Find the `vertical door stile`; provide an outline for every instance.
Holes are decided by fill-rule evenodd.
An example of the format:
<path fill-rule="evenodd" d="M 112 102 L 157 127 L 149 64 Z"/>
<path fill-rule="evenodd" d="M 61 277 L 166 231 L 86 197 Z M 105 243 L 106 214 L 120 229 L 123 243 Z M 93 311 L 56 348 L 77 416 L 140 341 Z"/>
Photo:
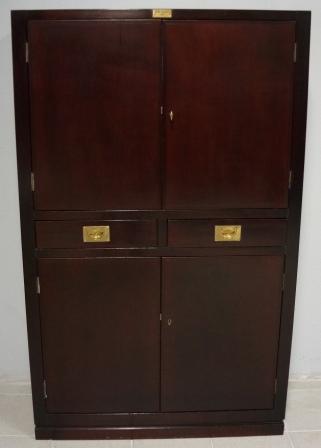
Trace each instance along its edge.
<path fill-rule="evenodd" d="M 164 22 L 162 19 L 160 22 L 160 146 L 160 171 L 161 193 L 161 208 L 164 209 L 165 192 L 166 184 L 166 162 L 165 158 L 166 138 L 165 134 L 166 114 L 166 89 L 165 66 L 166 62 L 165 55 L 166 57 L 165 48 Z"/>

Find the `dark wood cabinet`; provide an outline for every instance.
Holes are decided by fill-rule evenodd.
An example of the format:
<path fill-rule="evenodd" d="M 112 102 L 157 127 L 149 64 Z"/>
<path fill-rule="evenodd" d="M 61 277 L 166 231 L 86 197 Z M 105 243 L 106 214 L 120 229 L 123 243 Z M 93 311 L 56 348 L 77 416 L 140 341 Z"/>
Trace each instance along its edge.
<path fill-rule="evenodd" d="M 123 438 L 279 434 L 283 432 L 295 294 L 303 175 L 308 72 L 310 12 L 176 10 L 106 11 L 12 11 L 12 21 L 17 151 L 26 303 L 36 438 Z"/>

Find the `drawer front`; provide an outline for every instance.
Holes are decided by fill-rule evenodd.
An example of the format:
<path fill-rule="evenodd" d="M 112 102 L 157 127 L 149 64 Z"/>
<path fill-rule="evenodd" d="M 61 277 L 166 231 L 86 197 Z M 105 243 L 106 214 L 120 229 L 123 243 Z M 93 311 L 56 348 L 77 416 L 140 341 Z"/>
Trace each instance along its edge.
<path fill-rule="evenodd" d="M 36 222 L 36 243 L 38 248 L 81 248 L 114 247 L 150 247 L 157 246 L 158 242 L 157 231 L 157 220 L 109 220 L 107 221 L 92 221 L 88 222 L 82 221 L 40 221 Z"/>
<path fill-rule="evenodd" d="M 191 247 L 209 247 L 222 245 L 239 246 L 276 246 L 285 244 L 287 220 L 243 219 L 233 219 L 197 220 L 168 220 L 168 246 Z"/>

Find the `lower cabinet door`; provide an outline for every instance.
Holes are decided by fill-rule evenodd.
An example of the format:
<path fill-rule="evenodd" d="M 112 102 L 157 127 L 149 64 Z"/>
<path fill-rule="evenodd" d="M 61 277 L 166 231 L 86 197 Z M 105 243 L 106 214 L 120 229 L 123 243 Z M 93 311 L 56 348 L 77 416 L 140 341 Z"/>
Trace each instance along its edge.
<path fill-rule="evenodd" d="M 160 258 L 81 258 L 59 259 L 39 259 L 41 325 L 48 412 L 95 413 L 143 411 L 159 411 L 160 329 L 159 315 L 160 311 Z"/>
<path fill-rule="evenodd" d="M 274 407 L 274 400 L 282 290 L 283 256 L 220 256 L 213 257 L 163 258 L 163 284 L 162 369 L 162 388 L 161 407 L 163 411 L 180 411 L 270 409 Z"/>

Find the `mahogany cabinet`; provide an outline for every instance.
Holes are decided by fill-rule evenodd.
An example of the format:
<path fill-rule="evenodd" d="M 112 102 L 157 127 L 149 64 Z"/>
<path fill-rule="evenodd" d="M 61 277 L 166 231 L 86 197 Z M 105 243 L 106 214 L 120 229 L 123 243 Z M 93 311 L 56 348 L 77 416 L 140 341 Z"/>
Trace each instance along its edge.
<path fill-rule="evenodd" d="M 303 175 L 308 75 L 310 13 L 293 11 L 246 11 L 202 10 L 56 11 L 12 11 L 12 27 L 17 153 L 26 304 L 36 438 L 132 438 L 278 434 L 283 432 L 295 294 Z"/>

